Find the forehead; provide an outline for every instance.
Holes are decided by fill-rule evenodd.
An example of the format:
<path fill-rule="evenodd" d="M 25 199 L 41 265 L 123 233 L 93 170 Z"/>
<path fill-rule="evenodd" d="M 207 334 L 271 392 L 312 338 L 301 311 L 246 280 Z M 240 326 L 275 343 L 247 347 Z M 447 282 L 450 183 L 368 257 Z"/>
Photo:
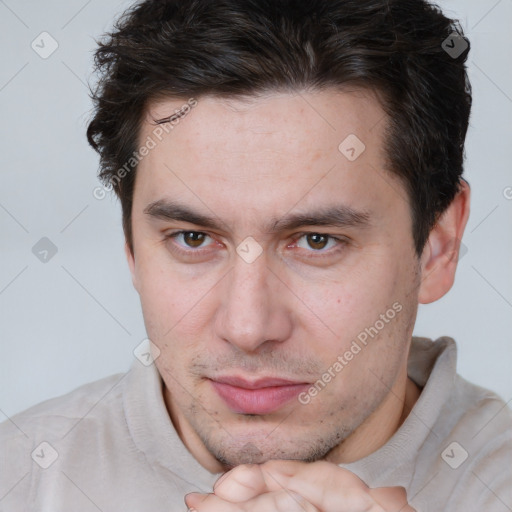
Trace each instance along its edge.
<path fill-rule="evenodd" d="M 173 124 L 167 123 L 162 124 L 168 134 L 177 142 L 192 143 L 206 151 L 213 140 L 222 144 L 222 152 L 234 155 L 240 152 L 240 143 L 245 142 L 243 149 L 246 153 L 252 150 L 259 153 L 263 150 L 286 143 L 281 152 L 300 154 L 314 147 L 325 150 L 337 149 L 337 145 L 349 134 L 357 134 L 359 138 L 373 144 L 378 141 L 379 129 L 375 130 L 378 124 L 383 125 L 386 117 L 375 94 L 369 90 L 355 89 L 344 91 L 331 89 L 312 92 L 269 93 L 237 98 L 223 98 L 207 96 L 194 99 L 195 107 L 189 108 L 192 99 L 163 99 L 148 104 L 142 128 L 143 136 L 154 130 L 154 121 L 169 118 L 174 115 Z"/>
<path fill-rule="evenodd" d="M 305 207 L 322 203 L 339 203 L 365 210 L 404 197 L 391 198 L 399 188 L 399 183 L 393 183 L 394 193 L 388 188 L 394 177 L 385 170 L 384 135 L 386 116 L 377 98 L 369 91 L 358 90 L 346 91 L 325 90 L 320 92 L 275 93 L 257 97 L 230 99 L 200 96 L 193 107 L 184 108 L 189 102 L 183 99 L 163 99 L 149 105 L 141 129 L 139 140 L 141 144 L 149 138 L 155 139 L 155 129 L 159 129 L 161 134 L 154 147 L 138 166 L 135 196 L 143 197 L 145 205 L 165 197 L 173 199 L 177 197 L 195 205 L 205 213 L 210 204 L 217 214 L 224 213 L 232 218 L 237 212 L 250 211 L 277 217 L 297 205 Z M 155 121 L 171 116 L 180 111 L 179 120 L 163 130 L 165 125 L 156 125 Z"/>

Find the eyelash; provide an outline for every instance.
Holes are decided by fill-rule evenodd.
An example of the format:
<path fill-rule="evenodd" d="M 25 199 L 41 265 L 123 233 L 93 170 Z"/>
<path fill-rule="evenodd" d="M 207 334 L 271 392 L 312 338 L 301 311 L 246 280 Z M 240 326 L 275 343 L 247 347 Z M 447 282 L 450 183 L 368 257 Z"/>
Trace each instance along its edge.
<path fill-rule="evenodd" d="M 306 258 L 320 258 L 325 255 L 327 257 L 337 253 L 344 249 L 345 246 L 349 243 L 347 239 L 333 236 L 325 233 L 315 232 L 302 232 L 304 233 L 299 233 L 293 241 L 294 244 L 298 242 L 304 236 L 316 234 L 326 236 L 328 240 L 333 240 L 337 242 L 337 248 L 332 248 L 326 251 L 322 250 L 316 250 L 306 251 L 313 254 L 306 256 Z M 183 249 L 183 247 L 178 244 L 174 243 L 173 251 L 186 256 L 196 255 L 198 256 L 202 254 L 209 249 Z M 180 230 L 166 235 L 164 239 L 171 239 L 173 240 L 179 236 L 184 234 L 191 233 L 205 235 L 206 237 L 213 238 L 205 232 L 190 230 Z"/>

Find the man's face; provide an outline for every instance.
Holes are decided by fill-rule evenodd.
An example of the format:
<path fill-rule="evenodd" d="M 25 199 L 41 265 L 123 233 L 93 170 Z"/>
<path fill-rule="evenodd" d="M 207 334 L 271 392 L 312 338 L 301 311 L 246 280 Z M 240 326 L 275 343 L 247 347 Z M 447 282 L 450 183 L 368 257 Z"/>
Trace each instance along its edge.
<path fill-rule="evenodd" d="M 166 386 L 165 399 L 174 423 L 181 437 L 228 466 L 277 458 L 309 460 L 320 459 L 383 408 L 399 385 L 405 384 L 407 355 L 418 303 L 419 263 L 413 248 L 411 217 L 404 187 L 384 167 L 383 136 L 386 120 L 378 101 L 368 93 L 325 91 L 299 94 L 276 94 L 246 102 L 204 97 L 138 165 L 133 207 L 134 260 L 130 260 L 135 286 L 139 292 L 148 336 L 161 351 L 156 363 Z M 150 121 L 171 115 L 185 102 L 174 99 L 151 104 L 138 140 L 156 139 Z M 324 225 L 318 217 L 335 210 L 341 215 Z M 210 224 L 183 215 L 185 210 L 211 219 Z M 264 378 L 289 380 L 296 385 L 281 386 Z M 366 145 L 363 153 L 352 137 L 339 146 L 352 133 Z M 242 382 L 218 383 L 229 378 L 240 378 Z M 267 389 L 244 389 L 253 384 Z M 316 383 L 316 392 L 307 392 Z"/>

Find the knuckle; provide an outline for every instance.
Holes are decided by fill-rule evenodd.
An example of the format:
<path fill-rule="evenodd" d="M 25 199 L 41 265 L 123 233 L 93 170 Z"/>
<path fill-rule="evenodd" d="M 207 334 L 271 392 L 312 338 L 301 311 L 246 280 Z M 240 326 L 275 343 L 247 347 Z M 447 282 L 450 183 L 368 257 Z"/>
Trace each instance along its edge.
<path fill-rule="evenodd" d="M 227 473 L 225 474 L 224 478 L 219 479 L 218 484 L 220 486 L 227 483 L 234 482 L 250 487 L 251 483 L 254 479 L 255 471 L 257 470 L 257 466 L 253 464 L 244 464 L 236 467 Z"/>
<path fill-rule="evenodd" d="M 232 470 L 232 475 L 236 477 L 239 480 L 244 480 L 244 481 L 248 479 L 253 475 L 255 470 L 257 466 L 253 464 L 244 464 L 238 466 Z"/>

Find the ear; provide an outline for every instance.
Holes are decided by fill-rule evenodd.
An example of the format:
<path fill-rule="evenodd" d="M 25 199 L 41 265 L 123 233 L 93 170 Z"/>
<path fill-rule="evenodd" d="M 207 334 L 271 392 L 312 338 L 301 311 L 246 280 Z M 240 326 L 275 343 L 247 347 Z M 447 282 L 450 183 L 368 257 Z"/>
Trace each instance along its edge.
<path fill-rule="evenodd" d="M 125 253 L 130 271 L 134 288 L 138 291 L 138 287 L 136 277 L 134 255 L 131 250 L 127 242 L 125 241 L 124 247 Z"/>
<path fill-rule="evenodd" d="M 469 215 L 470 207 L 470 185 L 462 178 L 459 191 L 448 208 L 440 217 L 430 234 L 421 257 L 421 281 L 418 298 L 419 303 L 426 304 L 436 301 L 449 291 L 453 284 L 459 257 L 460 244 Z"/>

